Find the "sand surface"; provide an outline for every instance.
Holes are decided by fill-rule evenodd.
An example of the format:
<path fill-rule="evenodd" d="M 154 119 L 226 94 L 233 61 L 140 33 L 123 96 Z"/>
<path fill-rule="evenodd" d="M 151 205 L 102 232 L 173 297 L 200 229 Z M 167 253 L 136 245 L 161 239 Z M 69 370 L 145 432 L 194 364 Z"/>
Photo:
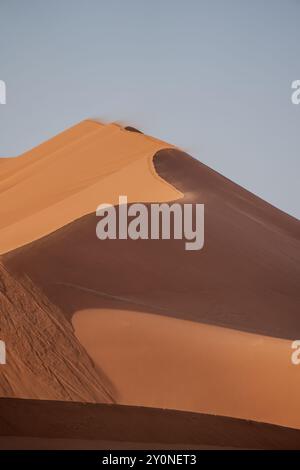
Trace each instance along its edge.
<path fill-rule="evenodd" d="M 45 449 L 183 449 L 300 449 L 300 432 L 293 429 L 223 417 L 158 409 L 115 405 L 88 404 L 53 401 L 8 399 L 0 399 L 0 448 Z"/>
<path fill-rule="evenodd" d="M 18 158 L 6 159 L 0 169 L 0 205 L 1 209 L 0 228 L 0 253 L 7 252 L 50 233 L 85 214 L 94 212 L 99 204 L 104 203 L 116 204 L 120 194 L 128 195 L 128 201 L 151 201 L 154 194 L 158 201 L 168 201 L 181 197 L 181 193 L 161 179 L 154 170 L 152 161 L 155 153 L 159 150 L 171 146 L 167 144 L 135 132 L 128 131 L 116 124 L 105 125 L 91 121 L 84 121 L 83 123 Z"/>
<path fill-rule="evenodd" d="M 0 378 L 1 396 L 58 400 L 89 401 L 185 410 L 276 424 L 300 429 L 300 412 L 297 403 L 300 382 L 300 370 L 291 364 L 292 340 L 300 338 L 300 234 L 299 221 L 287 215 L 170 145 L 115 124 L 105 125 L 91 121 L 85 121 L 18 158 L 0 160 L 0 251 L 2 255 L 0 302 L 2 335 L 9 345 L 11 358 Z M 127 195 L 130 202 L 205 203 L 205 247 L 200 252 L 186 252 L 182 240 L 113 240 L 99 241 L 96 237 L 95 207 L 104 202 L 117 204 L 119 195 Z"/>
<path fill-rule="evenodd" d="M 18 280 L 14 278 L 0 262 L 0 337 L 6 344 L 6 365 L 0 365 L 0 397 L 9 397 L 98 402 L 108 403 L 113 402 L 111 384 L 99 367 L 97 371 L 92 361 L 74 334 L 72 327 L 61 311 L 44 296 L 29 279 Z"/>
<path fill-rule="evenodd" d="M 110 309 L 82 311 L 74 315 L 73 320 L 76 335 L 94 361 L 102 367 L 106 374 L 111 379 L 118 394 L 116 398 L 119 403 L 194 411 L 249 419 L 300 428 L 298 408 L 300 383 L 299 370 L 290 362 L 291 350 L 290 341 L 256 335 L 199 323 L 136 311 L 135 306 L 131 305 L 131 310 Z"/>

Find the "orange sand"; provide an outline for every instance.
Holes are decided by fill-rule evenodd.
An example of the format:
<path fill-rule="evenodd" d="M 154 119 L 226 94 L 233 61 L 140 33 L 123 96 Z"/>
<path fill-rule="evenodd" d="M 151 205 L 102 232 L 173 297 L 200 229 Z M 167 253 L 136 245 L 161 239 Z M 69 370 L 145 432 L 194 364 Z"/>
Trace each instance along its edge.
<path fill-rule="evenodd" d="M 76 335 L 94 361 L 101 366 L 119 392 L 118 401 L 123 404 L 176 409 L 236 417 L 278 424 L 300 429 L 300 416 L 297 411 L 299 402 L 300 376 L 299 369 L 291 363 L 291 341 L 283 340 L 177 319 L 135 311 L 105 310 L 88 310 L 79 312 L 72 318 Z"/>
<path fill-rule="evenodd" d="M 170 145 L 138 133 L 127 131 L 116 124 L 104 125 L 91 121 L 85 121 L 79 125 L 18 158 L 5 160 L 0 169 L 0 205 L 1 209 L 0 230 L 0 254 L 4 253 L 37 239 L 88 213 L 95 212 L 98 205 L 102 203 L 116 204 L 120 194 L 128 195 L 128 202 L 139 201 L 151 201 L 154 194 L 157 201 L 167 201 L 181 197 L 181 193 L 159 177 L 153 168 L 153 156 L 157 151 Z"/>

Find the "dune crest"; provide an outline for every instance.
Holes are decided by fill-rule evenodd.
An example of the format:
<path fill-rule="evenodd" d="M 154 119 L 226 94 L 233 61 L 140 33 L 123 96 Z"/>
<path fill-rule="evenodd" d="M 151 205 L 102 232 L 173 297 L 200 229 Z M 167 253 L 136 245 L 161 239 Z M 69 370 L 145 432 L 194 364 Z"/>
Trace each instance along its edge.
<path fill-rule="evenodd" d="M 168 201 L 182 197 L 182 194 L 158 175 L 153 168 L 153 157 L 158 150 L 169 147 L 170 145 L 139 133 L 128 131 L 116 124 L 103 125 L 93 121 L 83 121 L 82 123 L 15 159 L 7 159 L 0 168 L 0 204 L 1 208 L 0 233 L 0 255 L 38 239 L 79 218 L 96 210 L 97 206 L 102 203 L 117 203 L 119 195 L 124 194 L 128 196 L 129 202 L 142 201 L 151 201 L 154 194 L 157 201 Z"/>

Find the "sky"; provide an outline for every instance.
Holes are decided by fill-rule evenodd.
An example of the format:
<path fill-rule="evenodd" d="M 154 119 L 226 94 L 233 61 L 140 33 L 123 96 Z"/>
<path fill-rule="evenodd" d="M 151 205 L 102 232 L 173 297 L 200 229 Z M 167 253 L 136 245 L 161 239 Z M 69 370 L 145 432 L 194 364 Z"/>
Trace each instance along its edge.
<path fill-rule="evenodd" d="M 199 160 L 288 213 L 300 218 L 299 152 L 300 148 L 300 105 L 291 104 L 292 82 L 300 78 L 300 0 L 109 0 L 25 0 L 0 0 L 0 79 L 5 81 L 7 89 L 7 104 L 0 106 L 0 156 L 16 156 L 85 118 L 96 118 L 107 122 L 115 121 L 134 126 L 151 135 L 181 147 Z"/>

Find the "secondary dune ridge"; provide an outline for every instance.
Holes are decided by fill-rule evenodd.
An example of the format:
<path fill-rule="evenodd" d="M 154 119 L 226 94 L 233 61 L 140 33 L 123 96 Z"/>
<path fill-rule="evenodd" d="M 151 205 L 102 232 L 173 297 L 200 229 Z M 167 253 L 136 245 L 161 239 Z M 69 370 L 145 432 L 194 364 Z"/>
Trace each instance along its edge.
<path fill-rule="evenodd" d="M 103 395 L 79 398 L 83 401 L 112 401 L 125 404 L 211 413 L 300 428 L 300 415 L 297 406 L 300 376 L 297 368 L 291 364 L 291 340 L 300 335 L 299 310 L 299 222 L 266 203 L 172 146 L 115 124 L 106 126 L 92 121 L 85 121 L 18 159 L 5 159 L 0 166 L 0 201 L 4 206 L 0 235 L 0 248 L 6 272 L 31 295 L 32 288 L 57 312 L 59 324 L 88 360 L 88 374 L 96 376 Z M 116 204 L 121 194 L 127 195 L 130 202 L 197 202 L 205 204 L 205 247 L 199 252 L 186 252 L 181 240 L 98 240 L 95 233 L 96 219 L 94 212 L 98 204 L 105 202 Z M 17 387 L 11 396 L 61 399 L 57 394 L 40 395 L 38 381 L 32 380 L 31 391 Z M 64 354 L 76 371 L 79 361 L 65 350 Z M 24 191 L 28 194 L 23 201 L 14 202 Z M 53 347 L 53 340 L 43 346 L 44 352 Z M 62 399 L 78 400 L 78 392 Z M 1 385 L 5 396 L 9 396 L 9 388 Z M 22 319 L 18 319 L 20 331 L 24 330 Z M 13 391 L 15 378 L 11 376 L 10 386 Z M 61 355 L 60 347 L 54 345 L 56 354 Z M 19 334 L 19 346 L 25 337 Z M 71 321 L 75 334 L 68 329 Z M 72 373 L 67 377 L 72 385 Z M 38 368 L 33 368 L 33 378 Z"/>
<path fill-rule="evenodd" d="M 101 404 L 88 404 L 54 401 L 32 400 L 0 399 L 0 449 L 79 449 L 215 449 L 300 449 L 300 431 L 276 426 L 216 416 L 148 408 Z"/>

